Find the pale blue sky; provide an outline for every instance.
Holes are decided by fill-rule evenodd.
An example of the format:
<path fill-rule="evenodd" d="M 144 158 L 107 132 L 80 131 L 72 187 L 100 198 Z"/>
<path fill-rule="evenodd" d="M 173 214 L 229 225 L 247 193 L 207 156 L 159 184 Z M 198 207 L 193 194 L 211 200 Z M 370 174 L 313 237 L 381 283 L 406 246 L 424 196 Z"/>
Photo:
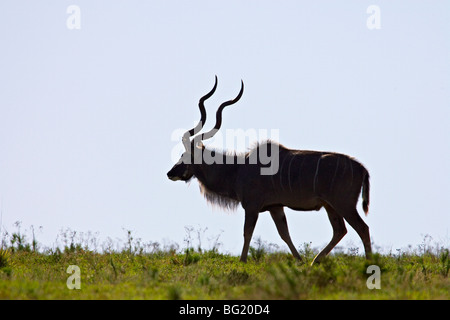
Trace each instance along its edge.
<path fill-rule="evenodd" d="M 219 79 L 218 91 L 206 104 L 209 115 L 208 130 L 217 106 L 238 93 L 241 79 L 245 81 L 245 92 L 240 102 L 224 113 L 223 129 L 278 129 L 280 142 L 290 148 L 336 151 L 349 154 L 364 163 L 371 175 L 371 208 L 366 220 L 375 245 L 394 249 L 419 244 L 425 234 L 448 246 L 450 221 L 447 203 L 450 192 L 450 3 L 446 1 L 47 1 L 9 1 L 0 2 L 0 193 L 3 227 L 11 231 L 15 221 L 22 221 L 23 228 L 44 226 L 37 238 L 50 247 L 61 228 L 98 232 L 101 239 L 124 237 L 123 228 L 131 230 L 144 241 L 173 241 L 182 245 L 186 226 L 208 228 L 207 237 L 221 234 L 222 251 L 239 253 L 243 242 L 243 209 L 228 213 L 208 205 L 199 192 L 197 181 L 186 184 L 169 181 L 165 175 L 173 164 L 171 155 L 178 142 L 171 139 L 174 130 L 189 129 L 199 118 L 198 99 L 212 88 L 215 74 Z M 297 212 L 286 210 L 293 243 L 312 242 L 313 247 L 322 247 L 330 240 L 332 231 L 325 212 Z M 268 213 L 261 213 L 254 235 L 285 248 Z M 379 5 L 382 29 L 369 30 L 366 25 L 368 5 Z M 81 30 L 69 30 L 66 25 L 68 5 L 80 6 Z M 345 247 L 362 245 L 356 233 L 349 227 L 349 233 L 339 244 Z"/>

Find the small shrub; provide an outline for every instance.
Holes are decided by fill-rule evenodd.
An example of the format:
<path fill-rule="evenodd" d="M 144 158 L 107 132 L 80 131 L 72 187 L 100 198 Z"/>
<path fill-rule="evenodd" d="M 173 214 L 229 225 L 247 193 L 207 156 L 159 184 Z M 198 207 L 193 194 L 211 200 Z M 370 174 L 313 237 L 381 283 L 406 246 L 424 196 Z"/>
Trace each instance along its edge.
<path fill-rule="evenodd" d="M 441 253 L 440 254 L 441 270 L 443 271 L 441 272 L 446 278 L 448 275 L 450 267 L 449 250 L 450 249 L 443 249 Z"/>
<path fill-rule="evenodd" d="M 175 285 L 168 288 L 168 299 L 171 300 L 181 300 L 182 298 L 182 291 L 180 287 Z"/>
<path fill-rule="evenodd" d="M 250 256 L 253 259 L 257 262 L 261 262 L 268 254 L 276 250 L 273 249 L 278 249 L 278 246 L 274 244 L 268 244 L 259 237 L 254 241 L 255 247 L 251 246 L 250 246 L 249 250 Z"/>
<path fill-rule="evenodd" d="M 5 249 L 0 249 L 0 269 L 2 269 L 8 267 L 9 263 L 10 254 L 9 250 Z"/>
<path fill-rule="evenodd" d="M 228 274 L 227 279 L 228 283 L 233 286 L 237 285 L 241 285 L 247 283 L 250 277 L 246 270 L 242 271 L 233 270 Z"/>
<path fill-rule="evenodd" d="M 190 248 L 185 250 L 185 254 L 184 265 L 186 266 L 191 264 L 196 263 L 200 260 L 202 254 L 195 252 L 193 248 Z"/>

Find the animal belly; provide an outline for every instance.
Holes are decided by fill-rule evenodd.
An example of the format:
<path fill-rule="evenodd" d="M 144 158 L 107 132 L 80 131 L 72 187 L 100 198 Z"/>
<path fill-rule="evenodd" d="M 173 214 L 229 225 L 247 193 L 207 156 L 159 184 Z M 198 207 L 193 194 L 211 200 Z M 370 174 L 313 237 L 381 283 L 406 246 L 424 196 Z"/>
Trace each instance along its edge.
<path fill-rule="evenodd" d="M 301 200 L 298 199 L 294 200 L 275 201 L 272 203 L 267 203 L 261 210 L 261 212 L 269 210 L 273 207 L 287 207 L 293 210 L 300 211 L 314 211 L 320 210 L 325 204 L 322 199 L 316 198 L 315 199 Z"/>
<path fill-rule="evenodd" d="M 317 199 L 311 199 L 300 201 L 290 201 L 285 204 L 285 206 L 293 210 L 300 211 L 310 211 L 319 210 L 323 207 L 324 203 L 321 199 L 315 198 Z"/>

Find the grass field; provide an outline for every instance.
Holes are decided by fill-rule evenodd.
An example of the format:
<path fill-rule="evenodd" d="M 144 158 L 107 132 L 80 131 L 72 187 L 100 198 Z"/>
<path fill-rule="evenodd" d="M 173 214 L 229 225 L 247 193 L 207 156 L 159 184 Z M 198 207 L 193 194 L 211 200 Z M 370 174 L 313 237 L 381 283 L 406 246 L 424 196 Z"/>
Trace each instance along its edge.
<path fill-rule="evenodd" d="M 448 277 L 450 266 L 448 249 L 419 247 L 415 250 L 393 254 L 375 254 L 370 262 L 357 254 L 333 254 L 319 265 L 309 266 L 315 253 L 307 244 L 300 249 L 304 262 L 296 262 L 289 253 L 275 251 L 260 241 L 250 250 L 250 258 L 247 264 L 240 263 L 238 257 L 221 253 L 216 249 L 203 250 L 190 245 L 183 249 L 174 247 L 162 248 L 156 243 L 144 245 L 128 231 L 126 240 L 120 248 L 114 248 L 114 243 L 110 241 L 100 250 L 91 249 L 87 242 L 94 243 L 96 237 L 88 237 L 89 241 L 76 241 L 75 232 L 66 231 L 61 238 L 64 243 L 52 249 L 40 249 L 33 235 L 30 241 L 20 232 L 3 234 L 0 255 L 0 299 L 450 299 L 450 282 Z M 375 273 L 367 271 L 370 264 L 379 267 L 378 280 L 373 280 Z M 378 281 L 381 289 L 369 289 L 367 283 L 374 285 Z"/>

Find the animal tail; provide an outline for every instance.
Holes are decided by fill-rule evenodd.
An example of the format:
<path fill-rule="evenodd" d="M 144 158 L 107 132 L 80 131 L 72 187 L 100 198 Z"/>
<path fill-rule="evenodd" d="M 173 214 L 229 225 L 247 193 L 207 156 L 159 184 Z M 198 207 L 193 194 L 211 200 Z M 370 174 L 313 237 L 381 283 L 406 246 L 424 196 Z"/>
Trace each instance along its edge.
<path fill-rule="evenodd" d="M 364 177 L 363 176 L 362 195 L 362 200 L 363 198 L 362 206 L 366 216 L 367 216 L 369 208 L 369 201 L 370 185 L 369 178 L 370 178 L 369 174 L 367 170 L 365 170 Z"/>

